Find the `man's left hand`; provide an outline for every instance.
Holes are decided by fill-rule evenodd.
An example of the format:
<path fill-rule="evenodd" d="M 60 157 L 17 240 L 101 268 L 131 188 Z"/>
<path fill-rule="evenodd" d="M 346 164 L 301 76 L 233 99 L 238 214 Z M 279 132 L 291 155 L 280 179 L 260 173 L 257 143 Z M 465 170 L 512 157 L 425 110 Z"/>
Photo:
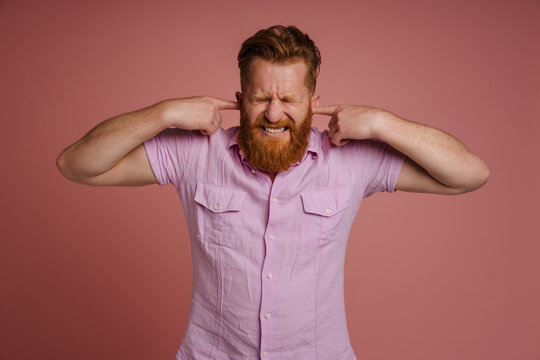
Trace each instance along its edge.
<path fill-rule="evenodd" d="M 312 107 L 313 114 L 319 114 L 331 116 L 328 126 L 329 131 L 328 134 L 332 143 L 338 146 L 344 145 L 352 139 L 358 140 L 374 138 L 377 132 L 377 126 L 383 118 L 390 113 L 382 109 L 365 105 L 328 105 L 326 106 Z"/>

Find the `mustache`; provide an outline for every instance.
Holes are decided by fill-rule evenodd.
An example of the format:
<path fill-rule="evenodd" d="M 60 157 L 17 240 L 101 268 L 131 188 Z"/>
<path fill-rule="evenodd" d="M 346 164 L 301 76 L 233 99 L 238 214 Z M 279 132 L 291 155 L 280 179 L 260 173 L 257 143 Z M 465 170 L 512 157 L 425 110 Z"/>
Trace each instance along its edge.
<path fill-rule="evenodd" d="M 266 119 L 266 118 L 262 115 L 256 118 L 253 122 L 246 124 L 249 128 L 270 127 L 279 128 L 283 127 L 287 127 L 293 129 L 297 128 L 295 123 L 291 118 L 287 117 L 277 122 L 271 122 Z"/>
<path fill-rule="evenodd" d="M 237 139 L 239 148 L 243 151 L 246 159 L 253 165 L 262 171 L 271 173 L 276 172 L 285 171 L 294 163 L 301 160 L 306 151 L 309 142 L 312 120 L 311 107 L 303 117 L 295 120 L 285 113 L 283 114 L 283 118 L 276 122 L 271 122 L 267 120 L 264 113 L 259 115 L 251 120 L 241 108 L 240 126 Z M 290 137 L 289 141 L 285 142 L 280 139 L 262 138 L 258 136 L 261 126 L 278 128 L 283 127 L 288 127 L 290 132 Z"/>

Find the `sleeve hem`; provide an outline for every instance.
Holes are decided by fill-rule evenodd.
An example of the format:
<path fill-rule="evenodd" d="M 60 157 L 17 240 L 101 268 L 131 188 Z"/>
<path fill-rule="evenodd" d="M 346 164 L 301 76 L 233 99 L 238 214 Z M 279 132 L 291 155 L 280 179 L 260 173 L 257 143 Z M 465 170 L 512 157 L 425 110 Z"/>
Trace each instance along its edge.
<path fill-rule="evenodd" d="M 396 152 L 399 156 L 395 158 L 395 160 L 391 162 L 389 169 L 388 179 L 388 183 L 387 192 L 392 193 L 396 192 L 395 186 L 396 186 L 400 172 L 406 156 L 396 150 Z"/>
<path fill-rule="evenodd" d="M 153 172 L 157 180 L 159 185 L 162 186 L 168 184 L 164 180 L 163 175 L 160 169 L 158 162 L 156 158 L 157 154 L 156 141 L 156 136 L 143 142 L 143 145 Z"/>

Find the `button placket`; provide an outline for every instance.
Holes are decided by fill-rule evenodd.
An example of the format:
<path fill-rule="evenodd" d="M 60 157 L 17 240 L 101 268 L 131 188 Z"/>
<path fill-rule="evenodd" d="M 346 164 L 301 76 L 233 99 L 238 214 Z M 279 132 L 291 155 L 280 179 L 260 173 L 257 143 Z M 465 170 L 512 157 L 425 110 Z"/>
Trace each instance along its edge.
<path fill-rule="evenodd" d="M 261 278 L 264 280 L 262 286 L 262 299 L 260 316 L 261 322 L 261 341 L 260 345 L 262 349 L 269 349 L 271 345 L 274 326 L 272 319 L 272 296 L 276 280 L 272 280 L 273 276 L 273 252 L 276 248 L 276 241 L 280 235 L 278 231 L 280 219 L 282 215 L 279 211 L 279 204 L 278 197 L 274 195 L 276 187 L 280 181 L 278 176 L 272 184 L 268 199 L 269 209 L 267 226 L 264 239 L 266 250 L 263 267 L 261 270 Z M 266 351 L 261 354 L 263 358 L 269 357 Z"/>

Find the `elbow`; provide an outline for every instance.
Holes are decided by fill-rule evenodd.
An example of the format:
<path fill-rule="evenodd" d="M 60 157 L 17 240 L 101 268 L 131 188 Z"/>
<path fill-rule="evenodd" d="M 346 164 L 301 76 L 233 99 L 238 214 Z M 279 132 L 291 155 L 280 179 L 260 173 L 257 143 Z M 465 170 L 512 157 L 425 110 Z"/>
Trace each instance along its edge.
<path fill-rule="evenodd" d="M 64 156 L 64 151 L 58 155 L 58 156 L 56 160 L 56 165 L 61 174 L 65 177 L 66 177 L 66 170 L 65 172 L 66 167 L 66 163 L 63 154 Z"/>
<path fill-rule="evenodd" d="M 463 193 L 467 192 L 471 192 L 476 190 L 480 188 L 487 183 L 490 177 L 490 171 L 487 165 L 484 161 L 480 160 L 480 164 L 475 167 L 474 171 L 466 185 L 462 189 Z"/>
<path fill-rule="evenodd" d="M 489 169 L 486 168 L 486 171 L 479 175 L 475 181 L 469 191 L 473 191 L 478 189 L 482 187 L 489 180 L 490 174 Z"/>
<path fill-rule="evenodd" d="M 56 160 L 56 165 L 59 171 L 63 177 L 73 182 L 81 183 L 79 182 L 81 182 L 75 175 L 75 174 L 71 169 L 67 160 L 66 159 L 66 150 L 63 150 L 58 156 Z"/>
<path fill-rule="evenodd" d="M 480 176 L 479 177 L 480 180 L 478 188 L 484 185 L 489 180 L 490 176 L 490 171 L 486 163 L 485 165 L 485 162 Z"/>
<path fill-rule="evenodd" d="M 490 170 L 486 163 L 481 159 L 479 157 L 479 163 L 477 167 L 476 166 L 475 186 L 474 190 L 475 190 L 483 186 L 489 180 L 490 176 Z"/>

